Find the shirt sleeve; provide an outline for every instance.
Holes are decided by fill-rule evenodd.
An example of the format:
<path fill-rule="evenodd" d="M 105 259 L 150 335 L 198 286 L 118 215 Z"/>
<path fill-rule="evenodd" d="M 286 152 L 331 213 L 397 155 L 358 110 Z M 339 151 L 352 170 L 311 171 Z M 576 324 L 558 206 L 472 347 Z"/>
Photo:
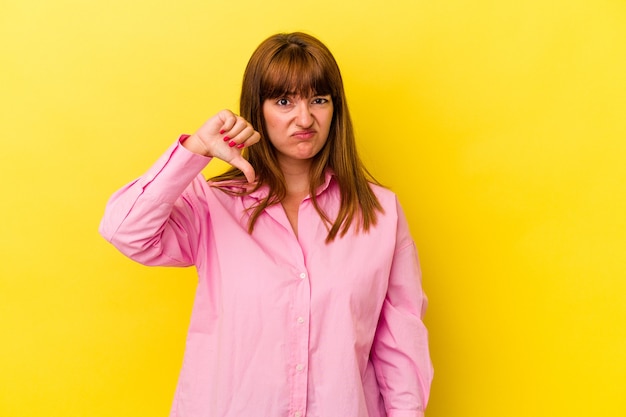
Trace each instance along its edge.
<path fill-rule="evenodd" d="M 200 173 L 211 159 L 191 152 L 182 146 L 180 142 L 186 138 L 182 135 L 144 175 L 115 192 L 106 205 L 105 212 L 99 228 L 101 235 L 129 258 L 146 265 L 175 266 L 188 266 L 193 264 L 198 247 L 199 220 L 206 209 L 206 204 L 202 204 L 204 179 Z"/>
<path fill-rule="evenodd" d="M 389 283 L 372 349 L 372 359 L 383 398 L 388 417 L 423 417 L 428 400 L 433 373 L 428 346 L 428 332 L 422 320 L 427 306 L 427 299 L 421 287 L 421 272 L 416 247 L 411 237 L 406 219 L 400 206 L 396 201 L 398 216 L 396 247 L 389 278 Z"/>

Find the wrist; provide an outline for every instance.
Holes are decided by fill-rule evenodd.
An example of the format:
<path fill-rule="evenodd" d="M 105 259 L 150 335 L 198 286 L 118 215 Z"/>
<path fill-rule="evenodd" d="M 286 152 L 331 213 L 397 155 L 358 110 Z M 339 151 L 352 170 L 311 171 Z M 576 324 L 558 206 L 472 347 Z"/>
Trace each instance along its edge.
<path fill-rule="evenodd" d="M 212 156 L 205 145 L 201 138 L 194 134 L 192 135 L 181 135 L 180 140 L 181 145 L 191 152 L 204 156 L 208 157 Z"/>

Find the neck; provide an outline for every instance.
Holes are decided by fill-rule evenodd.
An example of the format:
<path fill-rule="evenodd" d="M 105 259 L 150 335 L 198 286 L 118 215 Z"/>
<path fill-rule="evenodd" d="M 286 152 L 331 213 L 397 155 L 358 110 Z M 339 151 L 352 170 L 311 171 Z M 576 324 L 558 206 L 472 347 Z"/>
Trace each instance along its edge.
<path fill-rule="evenodd" d="M 309 192 L 310 182 L 309 178 L 311 165 L 311 160 L 292 160 L 290 161 L 281 161 L 280 165 L 285 179 L 287 195 L 292 197 L 296 196 L 304 198 Z"/>

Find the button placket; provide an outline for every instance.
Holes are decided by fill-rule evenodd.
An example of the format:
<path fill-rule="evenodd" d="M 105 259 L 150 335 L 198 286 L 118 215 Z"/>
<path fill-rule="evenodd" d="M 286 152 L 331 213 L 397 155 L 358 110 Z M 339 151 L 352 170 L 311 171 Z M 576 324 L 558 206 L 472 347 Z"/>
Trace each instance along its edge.
<path fill-rule="evenodd" d="M 295 275 L 298 282 L 295 294 L 294 307 L 292 319 L 294 324 L 292 360 L 292 397 L 290 409 L 292 417 L 300 417 L 304 416 L 306 412 L 308 384 L 309 339 L 309 323 L 308 318 L 310 314 L 310 288 L 307 271 L 303 268 L 296 272 Z"/>

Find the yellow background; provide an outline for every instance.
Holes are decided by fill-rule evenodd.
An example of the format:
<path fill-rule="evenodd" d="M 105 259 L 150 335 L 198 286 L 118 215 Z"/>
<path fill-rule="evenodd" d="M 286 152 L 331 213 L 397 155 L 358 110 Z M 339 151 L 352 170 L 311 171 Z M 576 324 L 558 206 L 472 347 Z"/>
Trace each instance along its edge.
<path fill-rule="evenodd" d="M 240 81 L 247 58 L 262 39 L 278 31 L 306 30 L 324 40 L 340 62 L 364 161 L 379 180 L 399 193 L 420 251 L 430 306 L 427 317 L 436 372 L 428 417 L 625 416 L 626 407 L 626 3 L 622 0 L 551 0 L 505 1 L 483 0 L 291 1 L 39 0 L 0 0 L 0 174 L 2 201 L 0 208 L 0 416 L 167 416 L 179 368 L 195 284 L 194 269 L 145 268 L 122 257 L 96 233 L 109 194 L 144 171 L 180 133 L 191 132 L 220 108 L 237 108 Z"/>

